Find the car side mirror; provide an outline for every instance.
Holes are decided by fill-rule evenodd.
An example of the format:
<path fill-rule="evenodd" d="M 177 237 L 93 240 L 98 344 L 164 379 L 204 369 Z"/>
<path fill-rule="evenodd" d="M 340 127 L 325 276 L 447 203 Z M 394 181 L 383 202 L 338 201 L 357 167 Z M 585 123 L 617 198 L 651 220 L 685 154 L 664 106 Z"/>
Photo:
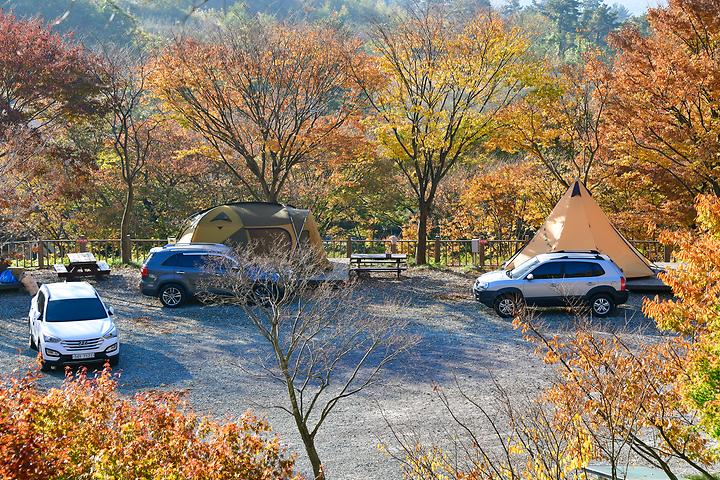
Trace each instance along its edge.
<path fill-rule="evenodd" d="M 524 278 L 529 281 L 530 281 L 534 279 L 534 278 L 533 274 L 529 274 Z"/>
<path fill-rule="evenodd" d="M 107 309 L 108 313 L 109 316 L 113 316 L 114 314 L 114 308 L 111 306 L 110 305 Z"/>

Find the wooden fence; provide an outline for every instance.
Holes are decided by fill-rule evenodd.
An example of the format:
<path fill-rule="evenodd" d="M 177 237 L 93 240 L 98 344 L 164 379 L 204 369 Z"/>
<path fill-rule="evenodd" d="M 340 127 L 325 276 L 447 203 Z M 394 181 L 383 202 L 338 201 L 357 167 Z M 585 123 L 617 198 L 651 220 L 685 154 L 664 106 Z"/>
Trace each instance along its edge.
<path fill-rule="evenodd" d="M 99 260 L 104 260 L 109 263 L 120 262 L 120 239 L 88 239 L 84 241 L 68 240 L 54 240 L 13 241 L 0 243 L 0 258 L 5 258 L 11 260 L 15 266 L 27 268 L 48 268 L 55 264 L 65 262 L 67 253 L 83 251 L 91 252 Z M 148 255 L 149 250 L 153 247 L 167 244 L 167 240 L 157 239 L 132 239 L 131 244 L 131 260 L 141 264 Z"/>
<path fill-rule="evenodd" d="M 89 239 L 84 241 L 66 240 L 49 240 L 13 241 L 0 244 L 0 258 L 10 259 L 15 266 L 30 268 L 47 268 L 57 263 L 63 263 L 67 253 L 79 251 L 91 251 L 97 259 L 112 263 L 120 260 L 120 239 Z M 473 240 L 429 239 L 427 257 L 429 262 L 447 266 L 489 268 L 497 267 L 513 255 L 525 244 L 527 240 L 488 240 L 478 242 L 473 252 Z M 349 257 L 353 253 L 403 253 L 411 257 L 416 256 L 417 240 L 403 240 L 361 239 L 349 238 L 325 240 L 324 244 L 327 255 L 331 258 Z M 672 261 L 672 251 L 670 247 L 653 240 L 630 240 L 630 242 L 652 262 Z M 168 241 L 161 239 L 131 239 L 132 261 L 140 263 L 147 257 L 150 248 L 165 245 Z"/>

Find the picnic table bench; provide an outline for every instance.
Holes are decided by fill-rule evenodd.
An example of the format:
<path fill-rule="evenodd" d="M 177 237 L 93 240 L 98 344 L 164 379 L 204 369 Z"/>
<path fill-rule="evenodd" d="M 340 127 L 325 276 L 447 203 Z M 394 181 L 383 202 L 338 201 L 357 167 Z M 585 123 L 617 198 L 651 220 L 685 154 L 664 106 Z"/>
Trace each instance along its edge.
<path fill-rule="evenodd" d="M 357 274 L 375 272 L 396 272 L 398 280 L 402 271 L 407 269 L 407 255 L 403 254 L 352 254 L 350 258 L 350 270 Z"/>
<path fill-rule="evenodd" d="M 69 260 L 68 265 L 58 264 L 54 265 L 54 269 L 59 278 L 63 278 L 71 281 L 77 278 L 88 277 L 92 277 L 99 279 L 110 275 L 110 266 L 104 261 L 97 261 L 92 253 L 88 252 L 70 253 L 67 256 Z"/>

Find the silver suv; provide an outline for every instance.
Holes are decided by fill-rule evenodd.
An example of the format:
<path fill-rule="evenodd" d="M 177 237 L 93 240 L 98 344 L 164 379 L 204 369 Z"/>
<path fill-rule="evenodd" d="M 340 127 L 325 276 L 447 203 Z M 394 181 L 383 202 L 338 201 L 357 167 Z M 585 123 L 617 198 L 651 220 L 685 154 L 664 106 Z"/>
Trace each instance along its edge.
<path fill-rule="evenodd" d="M 523 305 L 546 306 L 573 306 L 584 304 L 590 307 L 593 315 L 603 317 L 612 314 L 617 305 L 627 302 L 628 294 L 625 288 L 625 278 L 621 269 L 606 256 L 594 251 L 590 252 L 561 251 L 553 253 L 539 255 L 530 259 L 511 270 L 500 270 L 487 273 L 477 278 L 473 290 L 476 300 L 494 309 L 499 316 L 506 318 L 514 316 Z"/>
<path fill-rule="evenodd" d="M 147 258 L 141 268 L 140 290 L 145 295 L 158 297 L 164 306 L 171 308 L 179 307 L 197 294 L 197 287 L 208 274 L 207 269 L 210 262 L 216 261 L 232 262 L 232 249 L 226 245 L 216 244 L 172 244 L 151 249 Z"/>

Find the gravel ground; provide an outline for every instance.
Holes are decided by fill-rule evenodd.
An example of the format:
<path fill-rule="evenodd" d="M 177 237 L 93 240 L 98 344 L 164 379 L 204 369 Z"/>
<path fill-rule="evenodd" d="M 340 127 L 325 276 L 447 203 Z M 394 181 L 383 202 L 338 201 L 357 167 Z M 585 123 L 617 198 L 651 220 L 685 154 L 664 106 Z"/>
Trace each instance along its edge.
<path fill-rule="evenodd" d="M 395 314 L 409 317 L 411 331 L 421 338 L 416 348 L 386 370 L 383 383 L 340 403 L 318 435 L 318 448 L 330 479 L 400 479 L 399 465 L 376 447 L 380 441 L 391 440 L 386 418 L 399 433 L 437 439 L 445 437 L 448 418 L 432 388 L 437 385 L 445 387 L 450 399 L 462 408 L 455 381 L 479 403 L 491 399 L 494 378 L 513 396 L 532 396 L 549 382 L 552 374 L 510 324 L 470 298 L 471 277 L 449 272 L 411 269 L 400 282 L 393 277 L 363 280 L 360 286 L 371 298 L 398 298 L 402 306 Z M 111 277 L 95 285 L 106 302 L 114 307 L 122 344 L 120 390 L 128 394 L 146 389 L 186 389 L 191 405 L 198 411 L 220 419 L 232 419 L 248 409 L 267 418 L 291 450 L 299 454 L 298 467 L 304 474 L 310 471 L 291 417 L 272 405 L 285 396 L 282 387 L 251 375 L 243 367 L 266 353 L 262 340 L 238 308 L 193 304 L 177 310 L 162 309 L 157 299 L 143 297 L 137 292 L 138 273 L 134 270 L 116 270 Z M 30 296 L 23 293 L 0 292 L 0 374 L 27 369 L 35 353 L 27 348 L 27 316 Z M 646 342 L 658 334 L 640 311 L 642 296 L 633 295 L 614 317 L 591 324 L 594 331 L 621 332 L 629 341 Z M 564 310 L 540 311 L 539 318 L 550 331 L 572 331 L 575 320 Z M 64 378 L 62 372 L 51 372 L 42 379 L 43 386 L 59 386 Z M 462 412 L 471 424 L 480 424 L 479 411 L 470 408 Z M 52 281 L 48 273 L 36 274 L 39 281 Z"/>

